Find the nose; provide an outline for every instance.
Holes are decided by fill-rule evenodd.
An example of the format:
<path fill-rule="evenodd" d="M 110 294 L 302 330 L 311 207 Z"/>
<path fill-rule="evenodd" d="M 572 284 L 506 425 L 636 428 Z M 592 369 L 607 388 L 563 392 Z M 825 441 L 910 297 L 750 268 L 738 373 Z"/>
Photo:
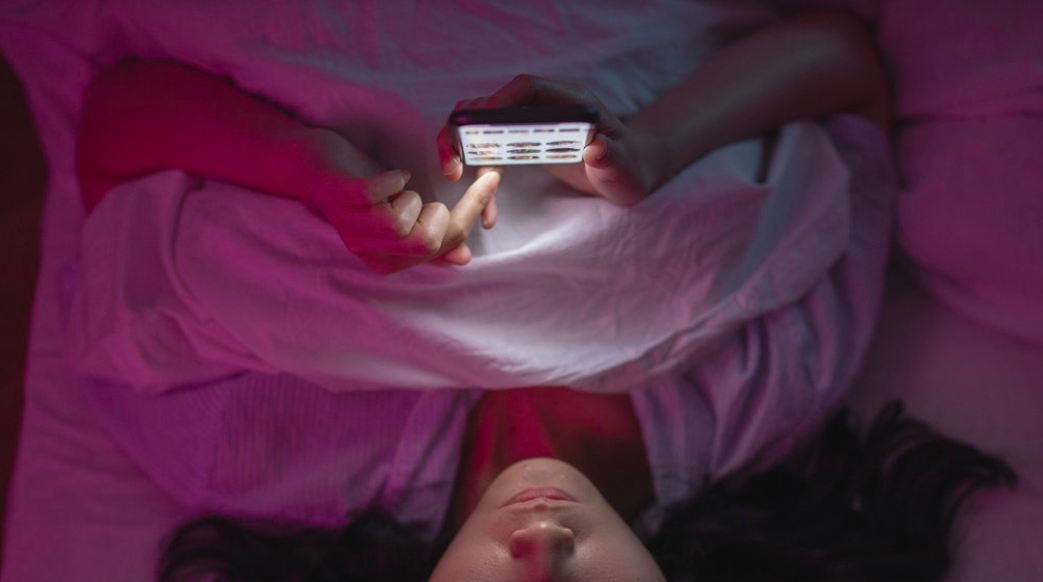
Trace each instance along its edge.
<path fill-rule="evenodd" d="M 533 569 L 534 579 L 543 581 L 556 580 L 555 575 L 564 559 L 573 554 L 575 547 L 575 533 L 570 529 L 549 521 L 538 521 L 512 533 L 510 540 L 510 549 L 513 557 L 531 564 Z"/>

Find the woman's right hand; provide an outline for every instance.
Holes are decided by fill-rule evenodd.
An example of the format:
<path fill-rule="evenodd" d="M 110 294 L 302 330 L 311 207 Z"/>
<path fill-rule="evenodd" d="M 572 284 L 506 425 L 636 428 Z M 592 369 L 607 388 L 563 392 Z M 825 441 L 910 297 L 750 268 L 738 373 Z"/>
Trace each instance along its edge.
<path fill-rule="evenodd" d="M 321 129 L 318 161 L 312 163 L 313 170 L 309 189 L 304 197 L 321 211 L 337 231 L 347 248 L 377 272 L 387 274 L 403 270 L 424 262 L 460 265 L 470 262 L 471 252 L 465 241 L 471 230 L 492 200 L 499 184 L 499 172 L 483 170 L 452 209 L 439 202 L 424 203 L 417 192 L 405 189 L 410 177 L 409 170 L 379 171 L 379 166 L 338 135 Z"/>
<path fill-rule="evenodd" d="M 636 203 L 646 197 L 654 187 L 652 171 L 647 161 L 656 142 L 631 130 L 598 99 L 596 95 L 584 86 L 552 80 L 522 73 L 491 95 L 460 101 L 455 109 L 474 109 L 566 104 L 579 104 L 591 107 L 600 112 L 593 139 L 584 149 L 582 163 L 546 165 L 547 169 L 561 180 L 579 191 L 603 197 L 617 204 L 628 205 Z M 463 169 L 459 154 L 454 150 L 451 128 L 445 125 L 436 139 L 443 173 L 450 181 L 460 179 Z"/>

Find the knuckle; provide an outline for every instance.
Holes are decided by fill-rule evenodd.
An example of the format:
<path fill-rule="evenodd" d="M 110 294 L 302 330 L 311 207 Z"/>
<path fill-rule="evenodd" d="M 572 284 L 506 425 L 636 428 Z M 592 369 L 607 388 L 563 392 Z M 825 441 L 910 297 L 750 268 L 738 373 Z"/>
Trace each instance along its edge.
<path fill-rule="evenodd" d="M 450 226 L 445 235 L 442 246 L 447 249 L 454 248 L 464 243 L 467 238 L 467 232 L 466 225 L 462 224 L 462 220 L 454 218 L 451 222 Z"/>
<path fill-rule="evenodd" d="M 419 212 L 422 205 L 422 201 L 418 193 L 408 190 L 402 192 L 394 201 L 391 207 L 394 214 L 396 234 L 400 237 L 408 236 L 413 229 L 419 216 Z"/>
<path fill-rule="evenodd" d="M 494 195 L 494 190 L 492 186 L 488 186 L 477 189 L 476 196 L 478 204 L 483 208 L 490 202 Z"/>
<path fill-rule="evenodd" d="M 363 180 L 354 180 L 347 190 L 350 198 L 349 204 L 356 206 L 363 206 L 370 205 L 375 193 L 373 188 L 369 181 Z"/>
<path fill-rule="evenodd" d="M 397 213 L 394 218 L 394 222 L 393 227 L 395 236 L 400 239 L 409 236 L 413 228 L 414 223 L 406 216 Z"/>
<path fill-rule="evenodd" d="M 420 239 L 420 249 L 423 254 L 427 256 L 432 256 L 439 252 L 443 245 L 443 241 L 440 237 L 433 233 L 426 233 L 426 235 Z"/>
<path fill-rule="evenodd" d="M 468 236 L 462 231 L 457 231 L 452 234 L 448 235 L 441 246 L 447 250 L 455 248 L 466 242 Z"/>

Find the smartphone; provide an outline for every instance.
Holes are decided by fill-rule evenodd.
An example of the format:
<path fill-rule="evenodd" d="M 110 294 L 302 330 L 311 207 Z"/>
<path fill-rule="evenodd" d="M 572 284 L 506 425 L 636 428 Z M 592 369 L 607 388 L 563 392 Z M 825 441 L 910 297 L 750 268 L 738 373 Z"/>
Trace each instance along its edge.
<path fill-rule="evenodd" d="M 563 164 L 581 162 L 583 149 L 593 137 L 598 111 L 593 107 L 581 105 L 555 105 L 491 109 L 470 109 L 454 111 L 448 119 L 455 136 L 456 147 L 464 164 L 472 166 L 535 164 Z"/>

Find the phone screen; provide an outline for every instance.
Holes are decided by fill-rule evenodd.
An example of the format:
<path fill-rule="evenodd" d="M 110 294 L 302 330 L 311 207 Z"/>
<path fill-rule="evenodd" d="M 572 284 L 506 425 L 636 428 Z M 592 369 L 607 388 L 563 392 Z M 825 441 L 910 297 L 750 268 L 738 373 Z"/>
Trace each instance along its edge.
<path fill-rule="evenodd" d="M 471 166 L 490 165 L 548 164 L 581 163 L 583 149 L 592 137 L 598 111 L 587 106 L 554 106 L 521 108 L 470 110 L 456 111 L 450 118 L 450 124 L 456 127 L 457 148 L 464 163 Z"/>

